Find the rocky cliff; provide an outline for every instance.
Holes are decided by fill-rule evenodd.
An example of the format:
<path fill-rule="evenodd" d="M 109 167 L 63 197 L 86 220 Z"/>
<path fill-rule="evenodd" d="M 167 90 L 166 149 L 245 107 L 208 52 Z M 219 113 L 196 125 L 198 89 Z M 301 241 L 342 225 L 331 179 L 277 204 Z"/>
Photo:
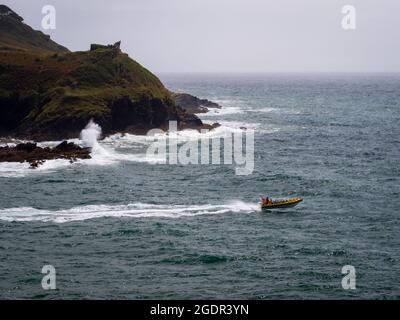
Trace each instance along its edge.
<path fill-rule="evenodd" d="M 81 52 L 69 52 L 39 32 L 33 30 L 24 24 L 22 18 L 5 6 L 1 6 L 1 12 L 5 13 L 0 20 L 0 135 L 26 138 L 38 140 L 55 140 L 76 137 L 89 120 L 93 119 L 101 125 L 104 134 L 123 132 L 144 133 L 153 128 L 166 128 L 169 120 L 177 120 L 179 128 L 211 128 L 194 115 L 188 113 L 182 108 L 176 105 L 170 93 L 163 85 L 157 77 L 120 50 L 118 45 L 104 46 L 98 45 L 92 46 L 92 50 Z M 29 41 L 29 46 L 25 40 L 33 37 L 36 41 Z"/>

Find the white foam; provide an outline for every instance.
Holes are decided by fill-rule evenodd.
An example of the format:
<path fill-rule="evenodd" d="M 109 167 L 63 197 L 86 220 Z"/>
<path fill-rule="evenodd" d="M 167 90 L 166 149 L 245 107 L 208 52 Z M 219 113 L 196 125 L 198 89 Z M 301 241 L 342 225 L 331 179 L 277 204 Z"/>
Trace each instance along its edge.
<path fill-rule="evenodd" d="M 166 139 L 177 140 L 179 144 L 184 142 L 202 139 L 219 138 L 225 137 L 235 132 L 243 131 L 240 127 L 226 125 L 222 125 L 214 129 L 203 132 L 193 129 L 189 129 L 173 132 L 172 133 L 166 132 L 150 136 L 127 134 L 115 134 L 104 139 L 101 143 L 102 144 L 108 145 L 114 148 L 135 148 L 139 149 L 156 141 L 161 141 Z M 214 121 L 204 121 L 202 122 L 212 124 Z"/>
<path fill-rule="evenodd" d="M 45 147 L 55 147 L 65 140 L 61 140 L 62 141 L 45 141 L 37 142 L 37 146 L 44 148 Z M 77 139 L 69 139 L 65 141 L 69 142 L 72 142 L 78 145 L 83 146 L 82 142 L 81 140 L 76 138 Z M 34 142 L 33 140 L 32 142 Z"/>
<path fill-rule="evenodd" d="M 235 121 L 221 121 L 220 123 L 222 127 L 224 127 L 231 128 L 234 132 L 238 132 L 239 130 L 244 132 L 248 129 L 253 130 L 256 132 L 263 133 L 272 133 L 276 132 L 280 130 L 280 128 L 273 126 L 269 124 L 254 123 Z"/>
<path fill-rule="evenodd" d="M 155 141 L 159 138 L 163 138 L 163 137 L 167 138 L 167 133 L 159 134 L 151 136 L 142 135 L 126 134 L 122 134 L 118 133 L 107 137 L 103 140 L 101 142 L 102 145 L 106 145 L 110 146 L 114 148 L 142 148 L 147 145 Z"/>
<path fill-rule="evenodd" d="M 265 113 L 276 112 L 280 110 L 277 108 L 267 107 L 263 107 L 265 108 L 253 109 L 248 111 L 254 112 L 258 113 L 257 112 Z"/>
<path fill-rule="evenodd" d="M 154 164 L 161 163 L 165 163 L 165 156 L 160 155 L 148 156 L 144 150 L 142 153 L 120 153 L 115 151 L 112 145 L 111 146 L 107 145 L 95 144 L 91 151 L 91 159 L 79 159 L 75 162 L 71 163 L 68 159 L 64 159 L 46 160 L 45 162 L 34 169 L 30 168 L 30 164 L 26 162 L 21 163 L 17 162 L 4 162 L 0 163 L 0 177 L 14 178 L 18 178 L 36 174 L 49 174 L 61 169 L 65 169 L 69 167 L 86 165 L 95 166 L 107 166 L 117 164 L 122 161 L 146 163 Z M 59 144 L 56 142 L 48 143 L 42 143 L 43 146 L 53 146 Z M 128 143 L 127 147 L 132 145 Z"/>
<path fill-rule="evenodd" d="M 65 159 L 57 159 L 53 160 L 47 160 L 41 165 L 34 169 L 30 168 L 30 164 L 27 162 L 20 163 L 16 162 L 4 162 L 0 163 L 0 177 L 8 177 L 12 178 L 24 177 L 28 175 L 35 174 L 46 173 L 50 173 L 62 168 L 66 168 L 71 165 L 70 161 Z M 75 164 L 80 163 L 80 161 L 73 163 Z"/>
<path fill-rule="evenodd" d="M 49 210 L 41 210 L 30 207 L 9 208 L 0 210 L 0 220 L 21 222 L 36 221 L 60 223 L 88 220 L 89 219 L 109 217 L 118 218 L 124 217 L 129 218 L 150 218 L 154 217 L 171 218 L 190 217 L 200 215 L 212 215 L 230 213 L 252 213 L 260 210 L 259 206 L 254 203 L 248 203 L 237 200 L 233 200 L 222 204 L 208 204 L 187 206 L 185 205 L 163 205 L 139 203 L 134 203 L 126 205 L 92 205 L 76 207 L 69 209 L 53 211 Z"/>
<path fill-rule="evenodd" d="M 225 115 L 238 114 L 242 113 L 245 111 L 240 107 L 223 107 L 221 108 L 208 108 L 209 111 L 206 113 L 197 114 L 201 119 L 206 117 L 225 116 Z"/>
<path fill-rule="evenodd" d="M 20 143 L 24 143 L 31 142 L 33 141 L 25 140 L 10 138 L 6 138 L 8 139 L 2 138 L 0 136 L 0 147 L 4 147 L 8 146 L 9 147 L 13 147 Z"/>
<path fill-rule="evenodd" d="M 220 121 L 221 126 L 224 127 L 230 128 L 234 130 L 240 130 L 251 129 L 256 130 L 261 127 L 261 124 L 259 123 L 252 123 L 237 121 Z"/>
<path fill-rule="evenodd" d="M 286 108 L 279 108 L 269 107 L 265 107 L 263 108 L 259 108 L 246 110 L 249 112 L 260 113 L 273 113 L 288 114 L 295 115 L 303 113 L 299 110 L 297 110 Z"/>
<path fill-rule="evenodd" d="M 244 133 L 246 129 L 251 129 L 257 132 L 270 133 L 277 131 L 280 128 L 274 128 L 267 124 L 263 125 L 259 123 L 251 123 L 236 121 L 219 121 L 221 125 L 215 129 L 204 132 L 200 132 L 197 130 L 184 130 L 172 133 L 164 132 L 151 136 L 127 134 L 115 134 L 107 137 L 101 141 L 97 141 L 101 133 L 101 128 L 91 120 L 81 134 L 81 139 L 72 139 L 68 140 L 84 147 L 86 146 L 91 147 L 91 159 L 79 160 L 73 165 L 95 165 L 104 166 L 116 164 L 122 161 L 156 164 L 165 163 L 167 158 L 165 154 L 150 156 L 146 153 L 148 145 L 156 141 L 162 141 L 167 139 L 176 141 L 178 145 L 182 144 L 189 141 L 194 141 L 204 139 L 215 139 L 229 137 L 234 133 Z M 68 160 L 56 159 L 58 160 L 47 160 L 36 169 L 30 169 L 28 163 L 0 163 L 0 177 L 23 177 L 31 174 L 42 173 L 49 173 L 72 165 Z M 54 147 L 62 141 L 39 142 L 37 146 L 46 147 Z M 211 124 L 215 121 L 209 120 L 205 120 L 202 122 Z"/>

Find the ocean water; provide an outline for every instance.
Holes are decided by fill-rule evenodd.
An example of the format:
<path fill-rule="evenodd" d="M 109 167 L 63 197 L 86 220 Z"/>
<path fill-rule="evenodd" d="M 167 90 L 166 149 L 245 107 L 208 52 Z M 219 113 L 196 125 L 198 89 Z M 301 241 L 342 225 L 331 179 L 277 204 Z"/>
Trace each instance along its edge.
<path fill-rule="evenodd" d="M 368 299 L 400 299 L 399 175 L 400 171 L 400 75 L 390 74 L 184 75 L 162 74 L 161 79 L 168 88 L 194 94 L 220 103 L 224 108 L 201 116 L 204 121 L 219 122 L 223 125 L 208 135 L 223 137 L 244 127 L 255 130 L 255 167 L 252 175 L 236 176 L 233 165 L 168 165 L 145 155 L 151 139 L 132 135 L 114 135 L 94 144 L 93 159 L 72 164 L 61 160 L 49 161 L 38 170 L 30 170 L 26 164 L 0 163 L 0 298 L 67 299 L 173 299 L 229 298 L 234 299 Z M 277 198 L 299 196 L 305 199 L 297 207 L 262 213 L 257 203 L 261 194 Z M 56 290 L 43 290 L 41 268 L 49 263 L 56 268 Z M 356 271 L 356 290 L 344 290 L 341 285 L 344 265 L 353 265 Z M 199 133 L 188 131 L 179 134 L 183 142 L 199 138 Z"/>

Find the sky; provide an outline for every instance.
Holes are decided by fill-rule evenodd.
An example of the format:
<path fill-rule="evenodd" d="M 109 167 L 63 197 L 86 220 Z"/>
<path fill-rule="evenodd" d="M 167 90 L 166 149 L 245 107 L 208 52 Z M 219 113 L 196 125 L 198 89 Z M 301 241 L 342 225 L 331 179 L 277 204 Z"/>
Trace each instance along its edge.
<path fill-rule="evenodd" d="M 400 0 L 112 0 L 4 0 L 0 1 L 21 15 L 30 26 L 51 35 L 52 39 L 73 51 L 88 50 L 91 43 L 109 44 L 121 40 L 121 48 L 137 61 L 154 72 L 225 72 L 229 73 L 278 72 L 400 72 Z M 56 10 L 56 30 L 43 30 L 41 24 L 43 16 L 41 8 L 46 5 L 53 5 Z M 345 4 L 355 7 L 356 28 L 349 30 L 342 29 L 342 8 Z"/>

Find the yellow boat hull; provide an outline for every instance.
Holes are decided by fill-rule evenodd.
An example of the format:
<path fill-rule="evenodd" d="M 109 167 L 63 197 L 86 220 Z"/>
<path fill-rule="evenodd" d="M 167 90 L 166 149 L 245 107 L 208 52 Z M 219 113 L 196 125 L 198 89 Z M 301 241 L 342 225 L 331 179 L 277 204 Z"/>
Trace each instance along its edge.
<path fill-rule="evenodd" d="M 264 210 L 266 210 L 278 208 L 282 208 L 293 207 L 297 205 L 299 203 L 303 201 L 303 199 L 301 198 L 295 197 L 297 198 L 290 198 L 285 200 L 279 201 L 273 201 L 272 203 L 268 204 L 261 204 L 261 208 Z"/>

